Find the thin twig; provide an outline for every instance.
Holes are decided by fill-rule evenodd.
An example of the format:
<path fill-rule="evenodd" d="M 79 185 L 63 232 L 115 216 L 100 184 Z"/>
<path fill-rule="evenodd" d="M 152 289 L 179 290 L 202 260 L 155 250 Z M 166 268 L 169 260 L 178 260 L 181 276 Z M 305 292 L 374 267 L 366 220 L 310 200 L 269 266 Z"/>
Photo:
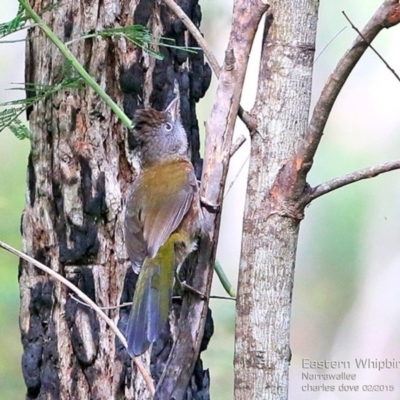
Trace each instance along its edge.
<path fill-rule="evenodd" d="M 236 301 L 236 297 L 232 297 L 222 296 L 213 295 L 209 297 L 211 298 L 209 299 L 214 299 L 227 300 Z"/>
<path fill-rule="evenodd" d="M 395 161 L 389 162 L 370 167 L 365 168 L 345 175 L 341 177 L 336 178 L 324 183 L 318 185 L 310 190 L 310 194 L 305 197 L 308 203 L 317 198 L 332 191 L 352 183 L 360 181 L 365 179 L 369 179 L 377 176 L 384 173 L 400 169 L 400 159 Z"/>
<path fill-rule="evenodd" d="M 24 8 L 27 16 L 35 22 L 35 23 L 42 31 L 55 45 L 61 52 L 68 61 L 85 81 L 105 102 L 118 117 L 121 121 L 128 129 L 132 129 L 132 122 L 128 116 L 123 111 L 112 99 L 89 74 L 79 62 L 69 49 L 65 45 L 53 32 L 32 8 L 27 0 L 18 0 L 19 4 Z"/>
<path fill-rule="evenodd" d="M 132 302 L 126 302 L 116 306 L 102 307 L 98 307 L 102 310 L 113 310 L 130 306 L 132 305 Z M 236 301 L 236 297 L 231 297 L 215 295 L 210 295 L 209 298 L 211 299 L 232 300 Z M 91 306 L 85 302 L 76 297 L 72 294 L 70 293 L 69 295 L 71 299 L 84 306 L 91 308 Z M 178 300 L 183 298 L 180 296 L 173 296 L 172 299 L 174 300 Z"/>
<path fill-rule="evenodd" d="M 368 45 L 375 53 L 390 71 L 391 71 L 398 81 L 400 81 L 400 77 L 399 76 L 396 72 L 387 62 L 375 48 L 365 39 L 363 35 L 358 28 L 354 25 L 350 19 L 344 11 L 342 11 L 342 12 L 344 16 L 351 26 L 360 36 Z"/>
<path fill-rule="evenodd" d="M 45 265 L 24 253 L 1 241 L 0 242 L 0 248 L 2 248 L 32 264 L 66 286 L 75 293 L 90 307 L 97 313 L 100 318 L 102 318 L 113 331 L 120 340 L 123 346 L 127 349 L 127 343 L 125 338 L 114 322 L 103 312 L 99 306 L 95 303 L 84 293 L 77 287 L 64 277 Z M 139 358 L 133 358 L 134 361 L 138 370 L 145 381 L 149 391 L 153 397 L 154 394 L 154 385 L 150 374 L 147 372 Z"/>
<path fill-rule="evenodd" d="M 20 42 L 26 42 L 26 38 L 22 39 L 10 40 L 2 40 L 1 39 L 0 44 L 12 44 Z"/>
<path fill-rule="evenodd" d="M 215 295 L 211 295 L 210 294 L 209 299 L 215 299 L 228 300 L 232 300 L 236 301 L 236 297 L 231 297 Z M 182 296 L 173 296 L 172 299 L 175 300 L 181 300 L 182 298 Z"/>
<path fill-rule="evenodd" d="M 236 139 L 234 143 L 232 145 L 230 151 L 230 157 L 231 157 L 236 153 L 246 140 L 246 137 L 243 135 L 240 136 L 240 137 Z"/>
<path fill-rule="evenodd" d="M 304 146 L 299 155 L 300 166 L 297 173 L 301 181 L 305 181 L 307 173 L 310 169 L 327 121 L 337 97 L 350 74 L 355 66 L 371 43 L 383 28 L 389 28 L 400 22 L 399 2 L 395 0 L 385 0 L 361 32 L 362 36 L 358 36 L 351 47 L 344 55 L 327 81 L 314 109 L 304 142 Z"/>
<path fill-rule="evenodd" d="M 242 172 L 243 169 L 248 162 L 250 157 L 248 154 L 247 156 L 240 167 L 235 176 L 230 183 L 224 194 L 224 199 L 226 198 L 229 192 L 235 183 L 239 176 Z"/>
<path fill-rule="evenodd" d="M 121 308 L 127 307 L 132 305 L 132 302 L 126 302 L 119 305 L 114 306 L 102 307 L 98 307 L 102 310 L 115 310 Z M 78 303 L 85 306 L 90 307 L 90 305 L 74 296 L 74 295 L 70 293 L 69 295 L 70 297 L 71 298 Z"/>
<path fill-rule="evenodd" d="M 208 45 L 206 41 L 199 30 L 190 19 L 187 15 L 177 3 L 173 0 L 163 0 L 166 5 L 173 11 L 178 18 L 180 18 L 183 23 L 194 38 L 203 51 L 211 67 L 217 78 L 219 78 L 220 72 L 220 67 L 217 60 Z M 257 124 L 256 119 L 252 117 L 252 115 L 239 106 L 238 114 L 248 129 L 250 133 L 254 133 L 257 129 Z"/>
<path fill-rule="evenodd" d="M 326 44 L 315 58 L 313 64 L 315 65 L 318 60 L 325 51 L 338 36 L 348 27 L 344 26 L 341 30 L 334 35 Z"/>
<path fill-rule="evenodd" d="M 200 193 L 212 204 L 220 204 L 222 198 L 230 156 L 233 132 L 237 117 L 249 55 L 253 40 L 261 18 L 269 6 L 259 0 L 235 0 L 232 26 L 224 64 L 220 71 L 219 83 L 211 113 L 206 124 L 206 149 L 203 168 Z M 187 390 L 187 384 L 191 379 L 195 362 L 200 351 L 208 307 L 208 302 L 190 294 L 184 298 L 176 332 L 176 337 L 164 371 L 158 383 L 158 389 L 165 399 L 178 398 L 183 398 Z M 206 209 L 204 213 L 205 223 L 209 225 L 208 235 L 204 235 L 200 240 L 197 263 L 191 282 L 195 288 L 206 294 L 210 293 L 213 269 L 212 265 L 215 260 L 216 245 L 220 223 L 220 213 L 211 213 Z"/>

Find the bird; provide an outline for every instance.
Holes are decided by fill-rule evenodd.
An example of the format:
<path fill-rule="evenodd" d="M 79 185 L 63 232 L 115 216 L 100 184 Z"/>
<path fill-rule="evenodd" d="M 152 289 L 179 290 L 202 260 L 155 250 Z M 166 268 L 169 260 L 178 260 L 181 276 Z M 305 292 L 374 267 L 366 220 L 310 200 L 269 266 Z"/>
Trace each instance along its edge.
<path fill-rule="evenodd" d="M 195 250 L 198 238 L 204 228 L 204 217 L 202 212 L 198 184 L 194 168 L 188 156 L 188 144 L 187 135 L 180 118 L 180 100 L 178 95 L 167 106 L 163 111 L 147 108 L 136 110 L 133 120 L 133 135 L 140 149 L 140 171 L 134 182 L 127 199 L 124 226 L 126 248 L 133 270 L 139 273 L 127 326 L 126 335 L 129 355 L 133 358 L 144 353 L 158 338 L 167 321 L 171 305 L 172 293 L 176 272 L 191 252 Z"/>

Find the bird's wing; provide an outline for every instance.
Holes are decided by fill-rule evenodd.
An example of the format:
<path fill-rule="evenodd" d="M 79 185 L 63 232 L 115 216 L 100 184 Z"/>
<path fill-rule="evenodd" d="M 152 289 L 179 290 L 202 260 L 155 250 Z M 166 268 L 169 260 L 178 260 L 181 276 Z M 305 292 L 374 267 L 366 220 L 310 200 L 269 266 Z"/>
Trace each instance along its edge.
<path fill-rule="evenodd" d="M 147 256 L 151 258 L 155 256 L 160 248 L 178 227 L 191 206 L 197 187 L 197 183 L 193 168 L 190 162 L 186 160 L 178 160 L 170 163 L 155 166 L 142 171 L 136 182 L 128 203 L 125 224 L 127 247 L 129 256 L 134 267 Z"/>
<path fill-rule="evenodd" d="M 156 187 L 155 196 L 152 201 L 145 202 L 142 210 L 142 216 L 144 224 L 144 238 L 147 244 L 148 256 L 153 258 L 161 246 L 165 243 L 168 238 L 178 227 L 187 213 L 193 201 L 195 191 L 197 190 L 197 183 L 193 168 L 189 161 L 184 160 L 180 160 L 163 167 L 159 171 L 155 171 L 147 179 L 153 182 L 152 187 Z M 160 183 L 159 175 L 163 178 Z"/>
<path fill-rule="evenodd" d="M 134 203 L 135 199 L 135 187 L 128 199 L 127 208 L 125 216 L 125 243 L 128 254 L 133 270 L 138 274 L 147 254 L 147 249 L 143 234 L 143 223 L 140 218 L 136 204 Z"/>

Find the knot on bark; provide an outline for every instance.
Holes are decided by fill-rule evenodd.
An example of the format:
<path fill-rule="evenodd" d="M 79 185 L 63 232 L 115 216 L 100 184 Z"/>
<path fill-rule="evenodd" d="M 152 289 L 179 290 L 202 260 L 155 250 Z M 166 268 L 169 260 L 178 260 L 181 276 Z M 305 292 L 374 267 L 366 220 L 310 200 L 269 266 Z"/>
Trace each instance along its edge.
<path fill-rule="evenodd" d="M 299 203 L 288 200 L 282 199 L 276 203 L 276 200 L 272 201 L 272 204 L 270 214 L 277 214 L 280 216 L 293 219 L 293 220 L 300 221 L 304 218 L 304 209 L 299 209 Z"/>
<path fill-rule="evenodd" d="M 235 57 L 234 52 L 232 48 L 228 48 L 225 54 L 225 70 L 227 71 L 231 71 L 234 69 L 236 60 Z"/>
<path fill-rule="evenodd" d="M 269 196 L 271 204 L 271 214 L 277 214 L 281 216 L 291 218 L 299 221 L 304 218 L 304 209 L 307 203 L 304 200 L 304 195 L 309 191 L 309 186 L 301 173 L 302 164 L 302 159 L 298 157 L 294 157 L 294 158 L 286 162 L 281 168 L 278 173 L 274 183 L 270 191 Z"/>
<path fill-rule="evenodd" d="M 391 27 L 399 23 L 400 21 L 400 4 L 396 3 L 398 4 L 393 4 L 393 5 L 387 15 L 384 22 L 384 26 L 387 28 Z"/>

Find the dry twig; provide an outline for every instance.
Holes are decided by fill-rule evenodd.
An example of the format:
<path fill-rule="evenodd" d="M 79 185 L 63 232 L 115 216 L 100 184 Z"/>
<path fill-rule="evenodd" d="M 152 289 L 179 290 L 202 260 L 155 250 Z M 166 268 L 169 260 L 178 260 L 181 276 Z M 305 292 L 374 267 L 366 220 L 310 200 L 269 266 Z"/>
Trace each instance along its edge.
<path fill-rule="evenodd" d="M 84 293 L 67 279 L 50 268 L 24 253 L 1 241 L 0 242 L 0 247 L 21 258 L 43 271 L 66 286 L 80 297 L 86 305 L 94 310 L 100 318 L 102 318 L 113 331 L 120 340 L 124 347 L 127 348 L 127 343 L 125 338 L 114 322 L 105 314 L 99 306 L 95 303 Z M 150 375 L 146 370 L 139 358 L 134 358 L 135 365 L 145 381 L 149 391 L 153 397 L 154 394 L 154 386 L 153 381 Z"/>
<path fill-rule="evenodd" d="M 206 124 L 206 152 L 203 169 L 201 193 L 211 204 L 221 204 L 231 150 L 233 131 L 237 117 L 239 105 L 248 59 L 255 33 L 261 18 L 268 6 L 260 0 L 236 0 L 234 8 L 232 29 L 224 64 L 220 71 L 219 83 L 215 100 L 210 116 Z M 178 323 L 176 342 L 180 344 L 173 347 L 165 370 L 159 381 L 157 389 L 160 393 L 160 398 L 182 398 L 186 390 L 185 383 L 189 381 L 193 371 L 194 363 L 199 353 L 208 309 L 208 302 L 190 294 L 184 298 Z M 211 286 L 214 259 L 220 219 L 220 214 L 210 213 L 206 211 L 205 215 L 210 228 L 209 236 L 202 238 L 200 242 L 198 259 L 191 285 L 203 293 L 209 293 Z"/>
<path fill-rule="evenodd" d="M 314 109 L 305 140 L 305 144 L 299 155 L 299 160 L 301 164 L 298 170 L 298 175 L 304 182 L 308 172 L 312 165 L 313 159 L 323 134 L 325 126 L 335 101 L 347 79 L 355 66 L 371 43 L 383 28 L 390 28 L 400 22 L 400 8 L 398 0 L 385 0 L 380 7 L 375 13 L 356 39 L 351 47 L 344 55 L 327 81 L 325 85 Z"/>
<path fill-rule="evenodd" d="M 113 310 L 131 306 L 132 304 L 132 302 L 126 302 L 119 305 L 114 306 L 102 307 L 98 307 L 102 310 Z M 76 297 L 72 294 L 69 294 L 70 298 L 80 304 L 90 308 L 91 306 L 85 302 Z"/>
<path fill-rule="evenodd" d="M 374 166 L 365 168 L 345 175 L 341 177 L 336 178 L 324 183 L 318 185 L 310 190 L 310 192 L 305 198 L 308 203 L 317 198 L 332 191 L 342 187 L 358 181 L 372 178 L 384 173 L 400 169 L 400 159 L 395 161 L 389 162 Z"/>
<path fill-rule="evenodd" d="M 342 13 L 350 24 L 353 29 L 357 32 L 364 41 L 368 43 L 368 45 L 371 49 L 380 59 L 396 78 L 399 82 L 400 81 L 400 77 L 399 76 L 396 72 L 387 62 L 375 48 L 365 39 L 363 35 L 359 30 L 352 22 L 345 12 L 343 11 Z"/>

